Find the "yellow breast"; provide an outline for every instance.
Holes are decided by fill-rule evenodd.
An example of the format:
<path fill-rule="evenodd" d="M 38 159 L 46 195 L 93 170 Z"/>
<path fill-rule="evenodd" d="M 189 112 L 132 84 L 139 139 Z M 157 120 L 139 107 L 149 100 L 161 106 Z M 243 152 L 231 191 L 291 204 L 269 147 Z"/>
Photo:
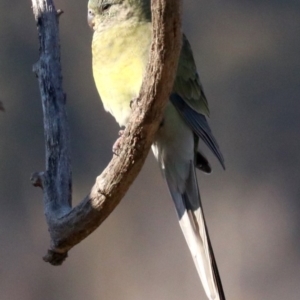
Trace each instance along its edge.
<path fill-rule="evenodd" d="M 121 126 L 126 125 L 130 115 L 130 101 L 138 96 L 146 66 L 148 61 L 149 49 L 151 41 L 151 23 L 138 23 L 125 25 L 121 24 L 102 31 L 95 31 L 92 44 L 93 64 L 93 73 L 97 89 L 103 102 L 104 108 L 112 114 Z"/>

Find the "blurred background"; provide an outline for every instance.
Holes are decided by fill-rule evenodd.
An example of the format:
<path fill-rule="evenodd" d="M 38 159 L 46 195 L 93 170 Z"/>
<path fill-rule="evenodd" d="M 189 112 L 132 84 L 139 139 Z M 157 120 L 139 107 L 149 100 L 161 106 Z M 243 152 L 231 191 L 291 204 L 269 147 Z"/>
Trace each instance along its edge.
<path fill-rule="evenodd" d="M 300 220 L 300 151 L 300 1 L 185 0 L 183 18 L 185 31 L 193 47 L 195 57 L 211 110 L 211 126 L 225 156 L 227 171 L 223 171 L 215 159 L 206 149 L 214 170 L 211 176 L 199 175 L 199 182 L 209 229 L 227 299 L 233 300 L 272 299 L 298 300 L 300 292 Z M 38 57 L 38 39 L 30 1 L 2 0 L 0 6 L 0 99 L 7 110 L 0 114 L 0 280 L 1 300 L 109 299 L 120 300 L 187 299 L 191 300 L 206 299 L 191 257 L 180 230 L 173 205 L 151 153 L 141 173 L 120 205 L 98 230 L 71 251 L 67 260 L 62 267 L 54 267 L 43 262 L 42 258 L 50 243 L 44 216 L 41 190 L 31 186 L 29 179 L 31 172 L 44 170 L 44 147 L 41 105 L 37 80 L 31 70 Z M 56 7 L 65 10 L 60 23 L 64 86 L 68 99 L 68 112 L 71 130 L 74 192 L 74 202 L 78 203 L 89 191 L 97 176 L 110 161 L 112 145 L 117 137 L 118 127 L 110 115 L 104 112 L 92 79 L 90 46 L 92 33 L 86 23 L 86 1 L 55 0 Z"/>

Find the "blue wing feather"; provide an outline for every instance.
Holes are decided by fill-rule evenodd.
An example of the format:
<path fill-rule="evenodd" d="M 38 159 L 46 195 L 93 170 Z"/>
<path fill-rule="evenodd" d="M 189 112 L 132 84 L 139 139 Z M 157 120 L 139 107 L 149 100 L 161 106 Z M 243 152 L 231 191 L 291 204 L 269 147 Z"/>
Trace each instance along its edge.
<path fill-rule="evenodd" d="M 193 109 L 177 94 L 173 93 L 170 97 L 172 103 L 183 118 L 187 124 L 199 138 L 201 138 L 208 147 L 215 155 L 224 169 L 225 169 L 224 158 L 220 150 L 217 142 L 212 133 L 206 118 L 203 114 L 197 112 Z"/>

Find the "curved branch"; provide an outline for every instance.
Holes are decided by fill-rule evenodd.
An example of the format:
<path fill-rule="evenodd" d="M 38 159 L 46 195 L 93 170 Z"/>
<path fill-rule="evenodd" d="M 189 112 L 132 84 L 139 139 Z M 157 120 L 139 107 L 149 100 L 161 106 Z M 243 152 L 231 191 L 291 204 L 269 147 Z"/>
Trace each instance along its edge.
<path fill-rule="evenodd" d="M 149 151 L 152 141 L 157 130 L 175 78 L 177 63 L 181 46 L 181 0 L 152 0 L 153 38 L 150 55 L 150 60 L 138 99 L 134 104 L 132 116 L 122 138 L 121 150 L 118 156 L 114 155 L 110 163 L 96 181 L 90 192 L 78 206 L 71 208 L 71 181 L 69 139 L 69 134 L 65 108 L 65 96 L 62 89 L 62 80 L 60 62 L 57 13 L 51 0 L 32 0 L 34 13 L 38 28 L 40 43 L 40 60 L 34 69 L 38 77 L 43 107 L 46 149 L 46 173 L 36 173 L 32 180 L 36 185 L 43 187 L 45 212 L 51 238 L 50 248 L 44 260 L 54 265 L 61 264 L 67 256 L 68 250 L 81 241 L 97 228 L 109 215 L 119 203 L 140 171 Z"/>

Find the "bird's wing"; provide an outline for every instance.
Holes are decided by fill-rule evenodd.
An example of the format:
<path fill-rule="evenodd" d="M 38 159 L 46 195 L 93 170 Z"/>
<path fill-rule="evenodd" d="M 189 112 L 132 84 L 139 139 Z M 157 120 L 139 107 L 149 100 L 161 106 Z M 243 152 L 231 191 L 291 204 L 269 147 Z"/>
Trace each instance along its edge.
<path fill-rule="evenodd" d="M 183 35 L 182 46 L 181 52 L 178 64 L 177 75 L 174 83 L 173 92 L 178 94 L 189 106 L 197 112 L 207 116 L 209 116 L 209 112 L 208 103 L 203 90 L 196 67 L 191 47 L 185 35 Z"/>
<path fill-rule="evenodd" d="M 170 97 L 171 102 L 175 107 L 186 123 L 199 138 L 201 138 L 211 151 L 213 152 L 220 162 L 223 168 L 225 169 L 224 159 L 217 142 L 212 133 L 205 116 L 201 113 L 200 113 L 195 110 L 183 100 L 181 96 L 177 94 L 173 93 Z"/>

